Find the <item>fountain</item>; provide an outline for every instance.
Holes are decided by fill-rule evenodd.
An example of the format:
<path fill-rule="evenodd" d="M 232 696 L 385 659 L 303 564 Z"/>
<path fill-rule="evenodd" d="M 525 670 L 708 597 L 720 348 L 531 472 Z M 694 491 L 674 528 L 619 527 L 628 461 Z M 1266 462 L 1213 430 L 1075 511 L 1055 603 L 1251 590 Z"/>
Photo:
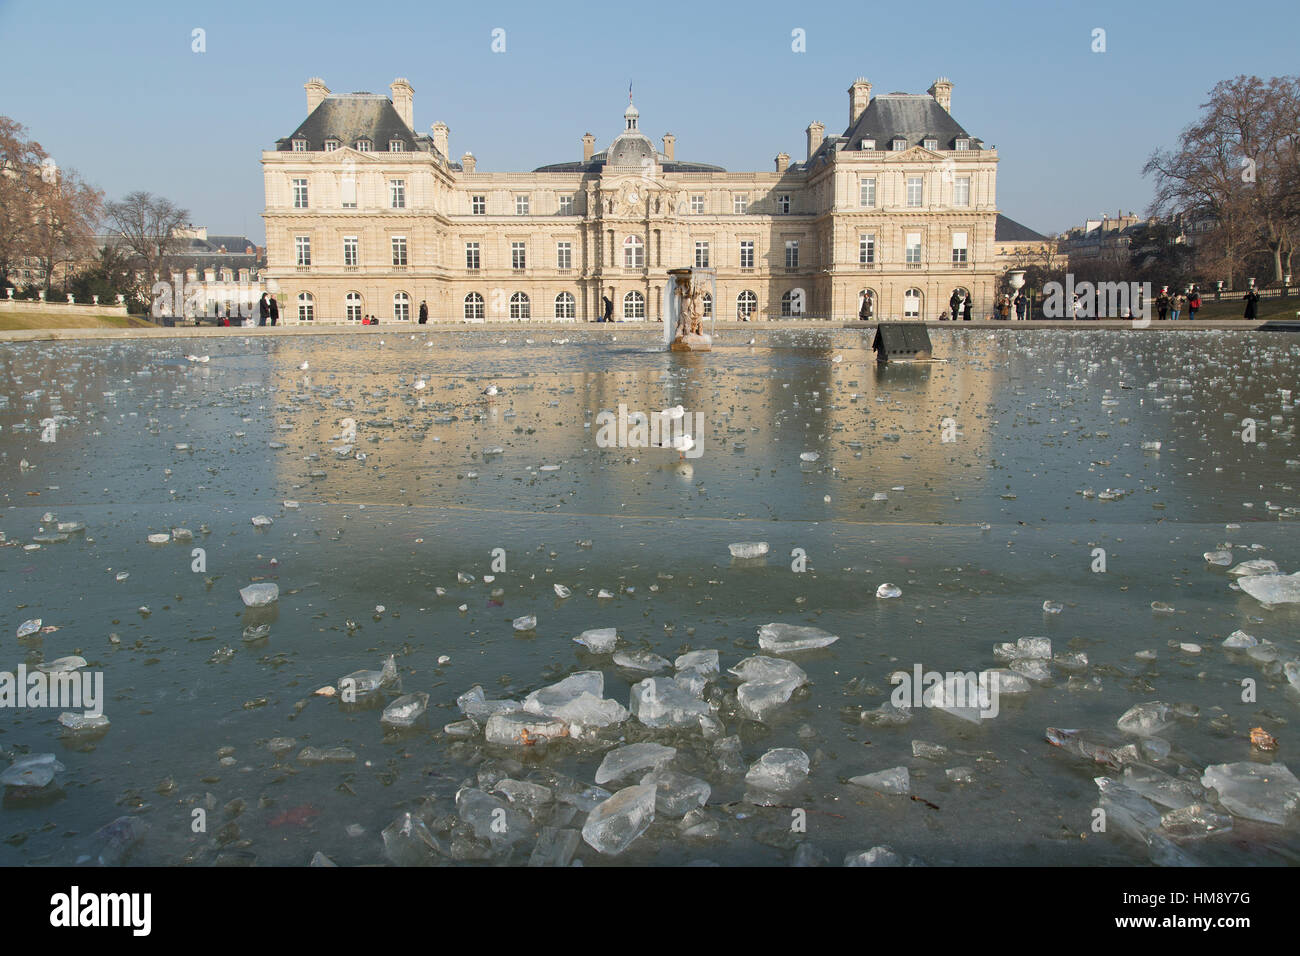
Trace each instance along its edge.
<path fill-rule="evenodd" d="M 700 268 L 669 269 L 670 282 L 665 285 L 664 318 L 665 344 L 673 351 L 711 351 L 715 308 L 708 308 L 706 317 L 705 296 L 708 295 L 710 303 L 716 303 L 716 275 L 713 270 Z M 709 328 L 705 332 L 705 319 Z"/>

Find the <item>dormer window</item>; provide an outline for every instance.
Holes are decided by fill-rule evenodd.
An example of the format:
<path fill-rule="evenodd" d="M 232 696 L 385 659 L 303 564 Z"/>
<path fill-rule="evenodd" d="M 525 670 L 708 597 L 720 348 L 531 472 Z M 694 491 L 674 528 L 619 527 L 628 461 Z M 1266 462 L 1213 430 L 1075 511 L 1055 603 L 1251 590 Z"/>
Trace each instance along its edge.
<path fill-rule="evenodd" d="M 394 139 L 389 141 L 389 152 L 402 152 L 404 149 L 404 144 L 402 140 L 398 139 Z"/>
<path fill-rule="evenodd" d="M 331 152 L 337 150 L 341 143 L 336 139 L 327 139 L 324 144 L 324 148 L 326 152 Z"/>
<path fill-rule="evenodd" d="M 360 152 L 368 152 L 372 151 L 372 142 L 368 139 L 360 139 L 356 141 L 355 148 Z"/>
<path fill-rule="evenodd" d="M 876 148 L 876 139 L 863 139 L 860 144 L 860 148 L 865 151 L 874 151 Z"/>
<path fill-rule="evenodd" d="M 936 138 L 928 137 L 923 140 L 923 147 L 927 150 L 936 151 L 938 147 L 938 142 Z"/>
<path fill-rule="evenodd" d="M 955 149 L 958 151 L 968 151 L 970 148 L 970 140 L 967 138 L 958 138 L 955 142 Z"/>
<path fill-rule="evenodd" d="M 299 152 L 303 152 L 307 151 L 307 140 L 296 138 L 292 140 L 292 151 Z"/>
<path fill-rule="evenodd" d="M 906 150 L 907 146 L 906 140 L 900 137 L 897 137 L 892 140 L 892 150 L 898 152 Z"/>

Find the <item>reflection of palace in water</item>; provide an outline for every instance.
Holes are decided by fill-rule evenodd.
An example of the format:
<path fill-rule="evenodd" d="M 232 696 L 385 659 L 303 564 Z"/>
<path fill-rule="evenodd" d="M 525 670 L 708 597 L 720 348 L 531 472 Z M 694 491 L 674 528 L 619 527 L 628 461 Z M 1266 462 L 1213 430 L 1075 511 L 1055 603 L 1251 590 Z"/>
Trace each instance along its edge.
<path fill-rule="evenodd" d="M 705 481 L 723 510 L 735 491 L 764 494 L 772 506 L 832 494 L 835 515 L 859 520 L 857 489 L 886 490 L 895 485 L 951 487 L 954 481 L 982 481 L 990 454 L 993 394 L 1002 378 L 986 350 L 945 362 L 877 366 L 866 348 L 720 348 L 710 353 L 670 353 L 660 345 L 589 346 L 576 355 L 548 345 L 512 367 L 519 353 L 477 342 L 470 353 L 436 355 L 421 342 L 395 342 L 378 350 L 370 337 L 328 370 L 318 341 L 289 337 L 277 340 L 270 355 L 277 409 L 299 409 L 289 448 L 275 454 L 280 476 L 311 489 L 323 500 L 387 498 L 404 488 L 409 498 L 500 494 L 499 475 L 528 479 L 542 464 L 563 464 L 560 487 L 568 507 L 602 514 L 626 506 L 661 510 L 669 499 L 647 496 L 647 480 L 688 492 L 693 481 Z M 653 413 L 680 403 L 690 413 L 704 413 L 703 454 L 685 462 L 668 449 L 596 447 L 597 416 L 603 410 Z M 369 457 L 360 467 L 334 460 L 342 418 L 358 422 L 356 449 Z M 941 332 L 934 341 L 938 354 L 951 356 L 953 340 Z M 497 445 L 506 450 L 501 460 L 484 459 L 483 451 Z M 503 394 L 490 401 L 480 393 L 491 381 Z M 802 452 L 818 452 L 816 465 L 800 468 Z M 457 480 L 470 470 L 480 474 L 476 482 Z M 944 441 L 944 419 L 951 419 L 950 442 Z M 319 484 L 307 478 L 312 471 L 326 472 Z M 418 377 L 428 380 L 424 391 L 411 388 Z"/>
<path fill-rule="evenodd" d="M 582 137 L 582 157 L 523 172 L 483 172 L 470 152 L 453 162 L 446 123 L 434 123 L 430 134 L 416 133 L 413 88 L 405 79 L 394 80 L 390 94 L 332 94 L 318 78 L 306 83 L 308 116 L 263 156 L 269 279 L 288 321 L 355 322 L 372 313 L 388 321 L 415 321 L 423 303 L 433 321 L 594 320 L 609 309 L 616 320 L 659 321 L 669 268 L 692 266 L 717 271 L 717 301 L 704 304 L 717 319 L 799 317 L 855 318 L 865 290 L 874 293 L 874 319 L 940 318 L 955 288 L 971 292 L 976 318 L 989 313 L 1003 264 L 997 251 L 1019 226 L 997 213 L 997 152 L 966 131 L 951 114 L 953 82 L 940 77 L 926 94 L 873 94 L 870 82 L 859 78 L 848 88 L 848 118 L 842 135 L 829 135 L 820 121 L 808 125 L 803 160 L 781 153 L 769 171 L 739 172 L 675 157 L 675 136 L 665 133 L 660 149 L 641 131 L 639 110 L 629 102 L 619 134 L 600 152 L 591 133 Z"/>

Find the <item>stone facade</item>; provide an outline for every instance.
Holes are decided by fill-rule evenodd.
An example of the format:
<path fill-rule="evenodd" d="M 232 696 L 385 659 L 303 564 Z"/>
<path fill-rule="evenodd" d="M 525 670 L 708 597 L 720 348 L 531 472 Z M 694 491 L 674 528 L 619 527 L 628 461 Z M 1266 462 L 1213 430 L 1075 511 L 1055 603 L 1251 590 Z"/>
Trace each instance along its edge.
<path fill-rule="evenodd" d="M 977 317 L 989 313 L 1003 264 L 997 255 L 996 154 L 950 117 L 952 82 L 940 78 L 927 94 L 871 95 L 871 84 L 859 78 L 849 89 L 849 123 L 842 135 L 826 137 L 823 123 L 808 125 L 806 158 L 793 162 L 782 153 L 769 172 L 731 172 L 710 164 L 678 160 L 676 137 L 666 134 L 659 149 L 639 130 L 639 112 L 629 103 L 619 135 L 601 152 L 590 132 L 581 139 L 581 158 L 525 172 L 480 172 L 471 153 L 451 160 L 448 127 L 439 121 L 424 135 L 413 129 L 414 91 L 405 80 L 394 81 L 391 97 L 365 93 L 334 95 L 316 78 L 307 84 L 309 115 L 294 133 L 263 154 L 268 265 L 264 274 L 286 318 L 338 323 L 374 313 L 386 321 L 416 319 L 421 301 L 427 302 L 431 321 L 595 320 L 608 296 L 616 320 L 660 320 L 668 268 L 699 265 L 716 270 L 718 319 L 795 317 L 847 320 L 857 316 L 862 289 L 874 292 L 876 318 L 937 319 L 957 286 L 971 291 Z"/>

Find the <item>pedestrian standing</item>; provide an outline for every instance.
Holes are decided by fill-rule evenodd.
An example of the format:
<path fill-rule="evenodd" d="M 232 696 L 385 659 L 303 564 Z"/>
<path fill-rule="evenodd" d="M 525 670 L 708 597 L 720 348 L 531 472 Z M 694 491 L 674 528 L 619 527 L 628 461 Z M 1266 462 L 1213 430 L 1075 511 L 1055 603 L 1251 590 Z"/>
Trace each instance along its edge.
<path fill-rule="evenodd" d="M 1201 298 L 1199 292 L 1198 286 L 1193 285 L 1190 292 L 1188 302 L 1189 321 L 1194 321 L 1196 313 L 1201 307 Z"/>
<path fill-rule="evenodd" d="M 1180 292 L 1173 297 L 1171 312 L 1171 321 L 1178 321 L 1181 312 L 1186 308 L 1187 302 L 1187 298 L 1184 294 Z"/>
<path fill-rule="evenodd" d="M 1244 318 L 1250 320 L 1257 319 L 1258 315 L 1258 305 L 1260 296 L 1254 286 L 1251 286 L 1244 298 L 1245 304 Z"/>
<path fill-rule="evenodd" d="M 269 302 L 269 313 L 271 326 L 276 326 L 279 318 L 279 308 L 278 303 L 274 295 L 271 295 Z"/>
<path fill-rule="evenodd" d="M 419 309 L 418 324 L 427 324 L 428 318 L 428 309 L 426 301 L 422 300 Z"/>
<path fill-rule="evenodd" d="M 270 314 L 270 310 L 268 294 L 264 292 L 261 297 L 258 308 L 259 312 L 259 326 L 266 326 Z"/>
<path fill-rule="evenodd" d="M 1171 301 L 1169 296 L 1167 287 L 1162 287 L 1159 295 L 1156 300 L 1158 319 L 1162 321 L 1166 320 Z"/>
<path fill-rule="evenodd" d="M 1026 297 L 1022 291 L 1017 293 L 1014 301 L 1015 309 L 1018 321 L 1024 321 L 1026 316 L 1027 302 Z"/>

